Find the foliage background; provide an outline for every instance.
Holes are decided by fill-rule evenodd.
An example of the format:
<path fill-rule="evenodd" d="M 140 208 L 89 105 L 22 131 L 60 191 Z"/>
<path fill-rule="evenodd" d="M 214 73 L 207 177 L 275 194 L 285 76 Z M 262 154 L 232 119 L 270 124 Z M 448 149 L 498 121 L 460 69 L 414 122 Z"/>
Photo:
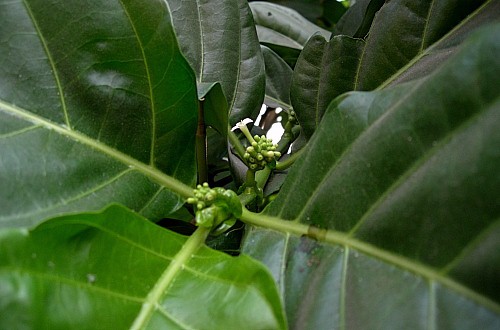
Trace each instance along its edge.
<path fill-rule="evenodd" d="M 499 53 L 499 1 L 357 1 L 347 10 L 335 1 L 165 1 L 94 1 L 78 2 L 0 0 L 0 308 L 0 328 L 200 328 L 335 328 L 496 329 L 500 326 L 498 284 L 500 276 L 499 203 Z M 189 239 L 154 224 L 191 231 L 192 209 L 185 205 L 200 172 L 196 135 L 199 122 L 207 125 L 209 183 L 237 189 L 246 170 L 227 141 L 237 148 L 238 140 L 226 128 L 247 116 L 256 119 L 263 100 L 271 107 L 281 106 L 284 127 L 292 109 L 301 125 L 284 137 L 280 146 L 298 158 L 291 168 L 257 175 L 268 205 L 261 214 L 251 203 L 233 231 L 207 241 L 213 247 L 242 254 L 236 258 L 202 246 L 208 232 L 198 229 Z"/>

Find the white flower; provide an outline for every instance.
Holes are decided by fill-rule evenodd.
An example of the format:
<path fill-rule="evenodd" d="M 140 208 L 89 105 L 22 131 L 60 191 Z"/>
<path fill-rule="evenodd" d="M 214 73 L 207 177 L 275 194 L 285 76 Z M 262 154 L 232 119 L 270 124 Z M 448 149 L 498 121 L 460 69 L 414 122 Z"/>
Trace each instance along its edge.
<path fill-rule="evenodd" d="M 231 130 L 231 131 L 235 131 L 235 130 L 239 129 L 241 130 L 243 126 L 244 127 L 246 128 L 246 125 L 253 122 L 253 120 L 249 118 L 245 118 L 236 124 Z"/>

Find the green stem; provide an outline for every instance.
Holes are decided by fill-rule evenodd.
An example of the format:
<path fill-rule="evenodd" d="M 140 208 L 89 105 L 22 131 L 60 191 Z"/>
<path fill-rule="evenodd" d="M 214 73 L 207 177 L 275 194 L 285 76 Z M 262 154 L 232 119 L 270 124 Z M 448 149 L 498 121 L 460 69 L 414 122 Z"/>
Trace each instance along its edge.
<path fill-rule="evenodd" d="M 254 189 L 256 187 L 255 172 L 255 171 L 248 169 L 246 173 L 246 175 L 245 186 L 248 188 L 246 189 L 250 188 Z"/>
<path fill-rule="evenodd" d="M 239 198 L 242 205 L 242 206 L 246 206 L 248 204 L 252 202 L 256 199 L 257 195 L 255 192 L 245 192 L 237 196 Z"/>
<path fill-rule="evenodd" d="M 244 157 L 245 150 L 243 146 L 240 142 L 236 134 L 229 129 L 228 133 L 228 137 L 231 144 L 240 158 L 240 159 L 244 160 L 243 155 Z"/>
<path fill-rule="evenodd" d="M 179 251 L 174 257 L 146 298 L 139 313 L 130 329 L 136 330 L 145 328 L 155 310 L 161 308 L 160 300 L 168 287 L 179 273 L 182 267 L 187 264 L 192 257 L 204 243 L 210 231 L 210 228 L 198 227 L 196 231 L 189 237 Z"/>
<path fill-rule="evenodd" d="M 207 153 L 206 128 L 204 121 L 204 99 L 201 99 L 198 104 L 198 123 L 196 135 L 196 153 L 198 176 L 198 183 L 203 183 L 208 181 L 208 176 Z"/>
<path fill-rule="evenodd" d="M 293 165 L 296 160 L 302 155 L 304 148 L 303 148 L 292 154 L 286 159 L 280 162 L 277 162 L 276 166 L 276 170 L 284 170 Z"/>
<path fill-rule="evenodd" d="M 270 175 L 272 171 L 271 170 L 267 165 L 263 170 L 258 171 L 256 174 L 256 178 L 257 186 L 262 189 L 263 189 L 267 182 Z"/>

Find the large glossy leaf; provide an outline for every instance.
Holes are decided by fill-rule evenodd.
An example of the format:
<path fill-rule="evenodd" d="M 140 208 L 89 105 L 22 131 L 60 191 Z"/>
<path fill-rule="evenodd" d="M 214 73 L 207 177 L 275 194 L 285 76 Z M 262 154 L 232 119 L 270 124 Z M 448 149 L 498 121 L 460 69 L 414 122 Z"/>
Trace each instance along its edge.
<path fill-rule="evenodd" d="M 280 232 L 254 228 L 247 237 L 243 251 L 263 261 L 270 267 L 280 286 L 291 328 L 399 329 L 403 328 L 420 329 L 497 329 L 500 325 L 500 297 L 498 289 L 500 276 L 500 206 L 498 199 L 500 156 L 500 96 L 497 87 L 500 83 L 500 24 L 474 35 L 461 51 L 428 77 L 381 91 L 346 94 L 332 103 L 303 155 L 293 167 L 278 197 L 266 210 L 267 214 L 292 221 L 282 223 Z M 293 228 L 300 225 L 316 226 L 303 233 L 319 240 L 293 236 Z"/>
<path fill-rule="evenodd" d="M 264 97 L 265 80 L 264 65 L 251 13 L 246 0 L 228 0 L 218 1 L 196 0 L 167 0 L 171 9 L 175 28 L 182 50 L 195 72 L 199 82 L 206 83 L 219 82 L 227 99 L 230 112 L 230 122 L 231 126 L 241 119 L 248 117 L 256 118 Z"/>
<path fill-rule="evenodd" d="M 462 3 L 452 0 L 438 2 L 420 1 L 393 1 L 383 6 L 373 24 L 366 42 L 341 35 L 336 36 L 327 42 L 320 35 L 312 37 L 304 48 L 295 66 L 291 91 L 292 104 L 301 123 L 304 134 L 308 138 L 312 135 L 328 105 L 335 97 L 351 90 L 369 90 L 426 76 L 456 51 L 463 40 L 478 27 L 499 19 L 500 6 L 498 1 L 487 1 L 479 10 L 473 11 L 480 3 L 475 1 Z"/>
<path fill-rule="evenodd" d="M 158 219 L 179 206 L 179 197 L 151 180 L 169 185 L 177 179 L 191 185 L 195 178 L 194 144 L 197 116 L 197 101 L 195 77 L 178 48 L 166 4 L 160 1 L 117 1 L 67 2 L 27 0 L 23 2 L 0 0 L 0 174 L 0 226 L 24 226 L 61 212 L 98 209 L 112 201 L 119 202 L 153 219 Z"/>
<path fill-rule="evenodd" d="M 185 237 L 165 230 L 120 206 L 112 206 L 100 213 L 88 213 L 66 216 L 47 221 L 33 230 L 5 230 L 0 233 L 0 321 L 0 328 L 5 329 L 189 329 L 228 329 L 232 328 L 285 329 L 285 323 L 274 281 L 263 266 L 245 256 L 234 258 L 222 253 L 192 244 Z"/>

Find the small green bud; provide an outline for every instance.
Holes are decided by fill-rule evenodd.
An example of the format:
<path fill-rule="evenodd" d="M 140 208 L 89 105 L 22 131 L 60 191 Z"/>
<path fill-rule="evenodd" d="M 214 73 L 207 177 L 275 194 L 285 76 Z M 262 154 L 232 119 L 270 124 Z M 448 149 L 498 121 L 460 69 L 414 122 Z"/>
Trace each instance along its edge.
<path fill-rule="evenodd" d="M 197 203 L 197 199 L 195 198 L 190 197 L 190 198 L 187 199 L 187 203 L 192 204 L 193 204 Z"/>
<path fill-rule="evenodd" d="M 246 151 L 243 157 L 244 159 L 248 159 L 250 156 L 251 155 L 247 152 Z"/>
<path fill-rule="evenodd" d="M 214 192 L 208 192 L 205 196 L 205 200 L 208 201 L 213 201 L 216 197 L 216 193 Z"/>
<path fill-rule="evenodd" d="M 262 154 L 258 154 L 256 158 L 257 158 L 258 161 L 262 161 L 264 157 L 263 158 Z"/>
<path fill-rule="evenodd" d="M 274 156 L 278 158 L 281 157 L 281 153 L 276 151 L 274 152 Z"/>

